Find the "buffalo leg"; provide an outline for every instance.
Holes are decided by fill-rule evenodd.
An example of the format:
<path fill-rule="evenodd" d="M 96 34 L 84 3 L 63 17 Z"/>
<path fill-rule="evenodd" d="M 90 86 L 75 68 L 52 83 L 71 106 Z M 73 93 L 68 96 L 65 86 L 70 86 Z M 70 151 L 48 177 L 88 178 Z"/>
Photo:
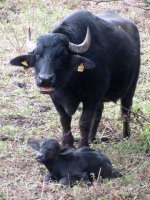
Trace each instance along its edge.
<path fill-rule="evenodd" d="M 83 103 L 83 109 L 82 114 L 80 118 L 79 124 L 81 137 L 79 145 L 79 147 L 88 146 L 89 146 L 88 141 L 90 130 L 92 123 L 93 118 L 96 110 L 97 109 L 97 105 L 95 105 L 95 102 L 89 103 L 85 102 L 87 103 Z M 95 127 L 97 125 L 96 123 Z M 98 124 L 98 121 L 97 122 Z"/>
<path fill-rule="evenodd" d="M 89 142 L 93 142 L 95 139 L 97 128 L 101 119 L 103 108 L 103 102 L 102 104 L 98 106 L 95 112 L 92 122 L 89 135 Z"/>
<path fill-rule="evenodd" d="M 122 98 L 121 101 L 121 112 L 123 120 L 123 138 L 127 138 L 130 137 L 130 119 L 131 109 L 130 111 L 132 104 L 132 98 L 126 97 L 127 98 Z"/>
<path fill-rule="evenodd" d="M 130 121 L 131 109 L 133 98 L 135 91 L 137 83 L 138 76 L 139 72 L 140 64 L 140 54 L 139 52 L 139 57 L 137 57 L 137 66 L 135 66 L 139 69 L 138 70 L 136 74 L 134 74 L 135 78 L 129 89 L 127 94 L 121 99 L 121 106 L 122 116 L 124 121 L 123 122 L 123 137 L 126 138 L 130 137 L 131 133 L 130 135 L 130 127 L 129 125 Z"/>
<path fill-rule="evenodd" d="M 132 101 L 131 100 L 121 99 L 121 108 L 123 123 L 123 137 L 125 138 L 130 137 L 130 125 L 129 127 L 130 119 L 130 110 L 132 105 Z"/>
<path fill-rule="evenodd" d="M 52 99 L 56 109 L 60 116 L 60 120 L 62 127 L 63 131 L 62 144 L 64 146 L 73 146 L 74 140 L 74 139 L 71 132 L 71 121 L 72 117 L 68 115 L 64 108 L 59 104 L 58 105 L 57 101 L 54 100 L 56 99 Z"/>
<path fill-rule="evenodd" d="M 129 90 L 128 89 L 128 93 L 122 98 L 121 99 L 121 113 L 123 120 L 123 138 L 129 138 L 131 134 L 130 131 L 130 120 L 131 110 L 133 98 L 135 92 L 137 80 L 136 78 L 135 80 L 132 84 Z"/>
<path fill-rule="evenodd" d="M 60 115 L 60 121 L 63 129 L 63 133 L 62 142 L 63 146 L 71 146 L 72 148 L 74 141 L 74 139 L 71 132 L 71 128 L 70 123 L 71 125 L 71 120 L 72 118 L 66 113 L 64 113 Z"/>

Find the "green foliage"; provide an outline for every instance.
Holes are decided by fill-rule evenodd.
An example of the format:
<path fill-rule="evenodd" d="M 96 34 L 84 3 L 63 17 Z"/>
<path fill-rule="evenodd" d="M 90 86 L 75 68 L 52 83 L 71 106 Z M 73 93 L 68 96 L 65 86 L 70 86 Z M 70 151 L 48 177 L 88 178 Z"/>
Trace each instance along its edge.
<path fill-rule="evenodd" d="M 0 196 L 0 200 L 10 200 L 8 198 L 4 196 Z"/>
<path fill-rule="evenodd" d="M 147 4 L 150 4 L 150 0 L 145 0 L 143 1 Z"/>
<path fill-rule="evenodd" d="M 108 200 L 109 198 L 105 196 L 101 197 L 100 196 L 99 200 Z"/>

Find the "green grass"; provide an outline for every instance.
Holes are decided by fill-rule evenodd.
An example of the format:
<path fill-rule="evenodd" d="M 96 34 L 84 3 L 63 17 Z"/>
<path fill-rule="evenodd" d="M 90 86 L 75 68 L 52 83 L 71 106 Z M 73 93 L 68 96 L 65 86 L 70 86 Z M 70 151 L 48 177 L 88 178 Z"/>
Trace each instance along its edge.
<path fill-rule="evenodd" d="M 144 17 L 144 10 L 136 8 L 125 9 L 122 3 L 112 3 L 92 4 L 88 2 L 84 2 L 69 0 L 65 4 L 61 1 L 53 1 L 43 0 L 39 2 L 32 0 L 28 1 L 18 0 L 6 0 L 0 2 L 0 39 L 1 37 L 0 47 L 0 138 L 7 137 L 6 141 L 0 140 L 0 200 L 34 199 L 55 200 L 93 200 L 142 199 L 146 200 L 150 199 L 150 194 L 148 190 L 150 185 L 148 181 L 150 173 L 149 169 L 150 141 L 150 77 L 150 48 L 149 44 L 150 40 L 147 26 L 149 18 Z M 32 29 L 32 38 L 35 41 L 39 34 L 46 33 L 50 31 L 67 14 L 73 10 L 82 8 L 90 10 L 97 13 L 106 9 L 113 9 L 120 12 L 125 17 L 134 21 L 138 20 L 138 24 L 142 40 L 142 62 L 140 75 L 136 92 L 134 99 L 131 126 L 132 135 L 130 140 L 121 140 L 117 143 L 116 139 L 121 139 L 122 129 L 122 122 L 120 119 L 120 103 L 115 104 L 111 103 L 106 104 L 104 109 L 102 121 L 98 129 L 97 136 L 97 143 L 91 145 L 94 149 L 103 151 L 111 160 L 114 166 L 120 170 L 124 175 L 122 178 L 107 180 L 100 182 L 95 181 L 93 185 L 89 186 L 83 183 L 79 183 L 72 188 L 61 186 L 55 183 L 43 184 L 42 177 L 45 172 L 45 168 L 34 161 L 35 153 L 27 146 L 27 140 L 31 137 L 41 138 L 42 136 L 55 138 L 61 143 L 61 128 L 58 115 L 49 97 L 44 95 L 41 95 L 35 85 L 34 74 L 32 70 L 25 71 L 20 68 L 9 66 L 9 60 L 19 54 L 26 53 L 25 43 L 26 33 L 29 25 Z M 77 140 L 80 138 L 79 133 L 78 123 L 81 112 L 81 107 L 73 118 L 72 127 L 74 136 Z M 110 143 L 100 143 L 100 139 L 102 135 L 111 138 Z M 21 83 L 23 87 L 18 87 Z"/>

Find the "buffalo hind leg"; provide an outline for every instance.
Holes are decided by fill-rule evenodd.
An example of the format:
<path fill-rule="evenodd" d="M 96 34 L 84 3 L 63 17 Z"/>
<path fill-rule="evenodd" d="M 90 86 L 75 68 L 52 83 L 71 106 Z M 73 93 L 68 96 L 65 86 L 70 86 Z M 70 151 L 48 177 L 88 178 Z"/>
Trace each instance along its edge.
<path fill-rule="evenodd" d="M 131 133 L 130 132 L 130 120 L 131 110 L 132 102 L 132 98 L 126 97 L 124 98 L 122 98 L 121 101 L 121 113 L 123 121 L 123 138 L 129 138 Z"/>
<path fill-rule="evenodd" d="M 121 99 L 121 112 L 123 120 L 123 138 L 129 138 L 131 134 L 130 131 L 130 120 L 131 110 L 133 99 L 133 98 L 135 91 L 138 77 L 139 69 L 138 69 L 137 73 L 135 75 L 135 79 L 130 87 L 130 89 L 129 89 L 127 94 Z M 139 60 L 137 60 L 139 67 L 140 65 L 140 57 Z"/>

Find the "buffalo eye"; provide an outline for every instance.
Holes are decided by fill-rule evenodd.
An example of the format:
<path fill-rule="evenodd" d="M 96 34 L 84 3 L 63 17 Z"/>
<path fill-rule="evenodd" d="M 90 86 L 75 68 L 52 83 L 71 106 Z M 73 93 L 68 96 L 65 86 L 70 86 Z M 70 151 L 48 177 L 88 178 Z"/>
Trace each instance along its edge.
<path fill-rule="evenodd" d="M 65 57 L 69 54 L 68 53 L 66 49 L 62 51 L 61 51 L 59 55 L 57 56 L 60 57 Z"/>
<path fill-rule="evenodd" d="M 62 56 L 67 56 L 68 54 L 67 50 L 65 50 L 62 52 Z"/>
<path fill-rule="evenodd" d="M 42 57 L 42 51 L 41 51 L 37 49 L 34 50 L 34 54 L 36 57 L 36 59 L 38 59 Z"/>
<path fill-rule="evenodd" d="M 51 148 L 47 148 L 48 151 L 53 151 L 55 150 Z"/>

